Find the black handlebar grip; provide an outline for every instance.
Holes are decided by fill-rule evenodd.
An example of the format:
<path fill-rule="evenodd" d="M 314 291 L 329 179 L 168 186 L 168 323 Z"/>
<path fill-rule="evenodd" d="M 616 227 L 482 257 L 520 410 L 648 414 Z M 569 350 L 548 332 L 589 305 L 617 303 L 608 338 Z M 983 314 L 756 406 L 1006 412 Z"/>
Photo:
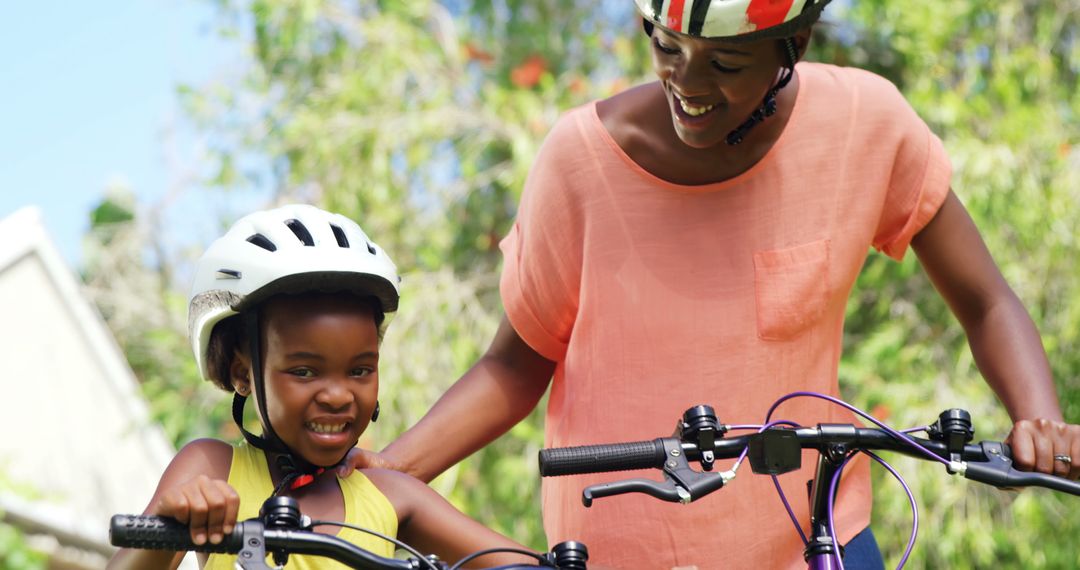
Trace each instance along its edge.
<path fill-rule="evenodd" d="M 111 544 L 118 547 L 156 550 L 179 551 L 194 551 L 221 553 L 238 553 L 243 545 L 242 535 L 239 524 L 220 544 L 205 543 L 197 547 L 192 541 L 189 527 L 170 518 L 150 515 L 115 515 L 111 518 L 109 534 Z"/>
<path fill-rule="evenodd" d="M 539 453 L 540 476 L 556 476 L 654 468 L 662 467 L 665 460 L 665 453 L 661 438 L 648 441 L 543 449 Z"/>

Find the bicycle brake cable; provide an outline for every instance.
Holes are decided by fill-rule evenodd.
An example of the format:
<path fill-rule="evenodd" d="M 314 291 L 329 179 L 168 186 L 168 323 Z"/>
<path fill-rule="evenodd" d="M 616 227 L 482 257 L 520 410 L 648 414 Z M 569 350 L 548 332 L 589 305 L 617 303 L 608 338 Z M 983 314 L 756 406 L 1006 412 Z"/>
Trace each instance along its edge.
<path fill-rule="evenodd" d="M 336 521 L 323 521 L 315 520 L 310 523 L 309 527 L 313 528 L 317 526 L 335 526 L 347 528 L 368 534 L 387 541 L 408 552 L 421 561 L 431 570 L 441 570 L 425 556 L 407 544 L 397 539 L 370 529 L 348 523 Z"/>

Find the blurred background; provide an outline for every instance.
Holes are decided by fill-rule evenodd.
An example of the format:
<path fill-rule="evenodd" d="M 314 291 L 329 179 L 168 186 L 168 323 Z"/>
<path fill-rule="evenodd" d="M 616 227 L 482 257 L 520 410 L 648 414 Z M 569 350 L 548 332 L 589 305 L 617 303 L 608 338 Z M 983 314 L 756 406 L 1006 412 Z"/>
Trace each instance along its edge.
<path fill-rule="evenodd" d="M 378 449 L 416 421 L 488 344 L 499 316 L 497 243 L 511 225 L 524 177 L 543 137 L 561 111 L 650 79 L 646 43 L 630 0 L 249 0 L 115 0 L 102 3 L 26 3 L 11 7 L 0 72 L 0 312 L 7 324 L 0 354 L 8 368 L 0 409 L 0 568 L 100 568 L 109 551 L 103 535 L 109 513 L 141 511 L 173 450 L 197 436 L 238 440 L 225 395 L 199 380 L 186 341 L 186 294 L 193 261 L 209 241 L 245 212 L 285 202 L 310 202 L 353 216 L 395 259 L 404 276 L 403 304 L 384 345 L 382 416 L 361 444 Z M 1049 353 L 1067 419 L 1080 419 L 1080 0 L 1031 1 L 834 0 L 817 30 L 810 59 L 870 69 L 892 80 L 945 143 L 955 167 L 954 187 L 971 212 L 1003 271 L 1034 317 Z M 979 376 L 958 326 L 911 256 L 899 264 L 871 252 L 850 303 L 840 382 L 848 400 L 901 427 L 929 423 L 944 407 L 963 406 L 977 418 L 976 439 L 1001 439 L 1008 433 L 1008 417 Z M 1080 568 L 1080 502 L 1043 492 L 1001 493 L 943 476 L 939 468 L 898 459 L 894 463 L 915 490 L 922 528 L 911 568 Z M 542 443 L 542 416 L 538 414 L 432 483 L 465 512 L 525 543 L 543 549 L 535 456 Z M 891 565 L 904 549 L 911 514 L 899 485 L 878 473 L 873 528 Z"/>

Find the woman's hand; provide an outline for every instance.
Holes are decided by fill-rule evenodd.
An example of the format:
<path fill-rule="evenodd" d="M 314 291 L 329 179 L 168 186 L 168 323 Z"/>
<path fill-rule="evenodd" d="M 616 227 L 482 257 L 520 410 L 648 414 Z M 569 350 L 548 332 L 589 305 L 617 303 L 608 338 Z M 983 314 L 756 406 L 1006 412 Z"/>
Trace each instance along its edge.
<path fill-rule="evenodd" d="M 1014 463 L 1023 470 L 1031 470 L 1063 476 L 1073 480 L 1080 479 L 1080 425 L 1045 419 L 1017 421 L 1006 441 L 1011 447 Z"/>
<path fill-rule="evenodd" d="M 374 468 L 388 469 L 396 471 L 405 472 L 403 467 L 390 460 L 385 455 L 368 450 L 355 447 L 348 452 L 346 457 L 338 467 L 336 471 L 338 476 L 342 478 L 348 477 L 355 470 Z"/>
<path fill-rule="evenodd" d="M 197 545 L 205 544 L 208 539 L 211 544 L 220 544 L 226 535 L 231 534 L 237 520 L 240 499 L 238 494 L 225 480 L 211 479 L 205 475 L 199 475 L 193 479 L 166 491 L 147 514 L 170 517 L 190 527 L 192 541 Z"/>

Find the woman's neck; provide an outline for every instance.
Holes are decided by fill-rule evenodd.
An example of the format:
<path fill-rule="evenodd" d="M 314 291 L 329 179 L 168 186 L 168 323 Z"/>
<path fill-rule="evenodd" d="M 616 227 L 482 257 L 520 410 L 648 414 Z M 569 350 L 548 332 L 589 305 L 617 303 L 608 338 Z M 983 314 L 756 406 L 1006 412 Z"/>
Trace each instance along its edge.
<path fill-rule="evenodd" d="M 597 111 L 603 124 L 620 148 L 637 164 L 658 178 L 672 183 L 686 185 L 703 185 L 729 180 L 745 172 L 761 160 L 778 141 L 792 115 L 800 86 L 799 76 L 797 72 L 786 87 L 778 92 L 776 113 L 751 129 L 741 144 L 732 146 L 723 143 L 704 149 L 690 147 L 680 139 L 673 126 L 666 94 L 658 82 L 649 83 L 626 91 L 598 103 Z"/>

